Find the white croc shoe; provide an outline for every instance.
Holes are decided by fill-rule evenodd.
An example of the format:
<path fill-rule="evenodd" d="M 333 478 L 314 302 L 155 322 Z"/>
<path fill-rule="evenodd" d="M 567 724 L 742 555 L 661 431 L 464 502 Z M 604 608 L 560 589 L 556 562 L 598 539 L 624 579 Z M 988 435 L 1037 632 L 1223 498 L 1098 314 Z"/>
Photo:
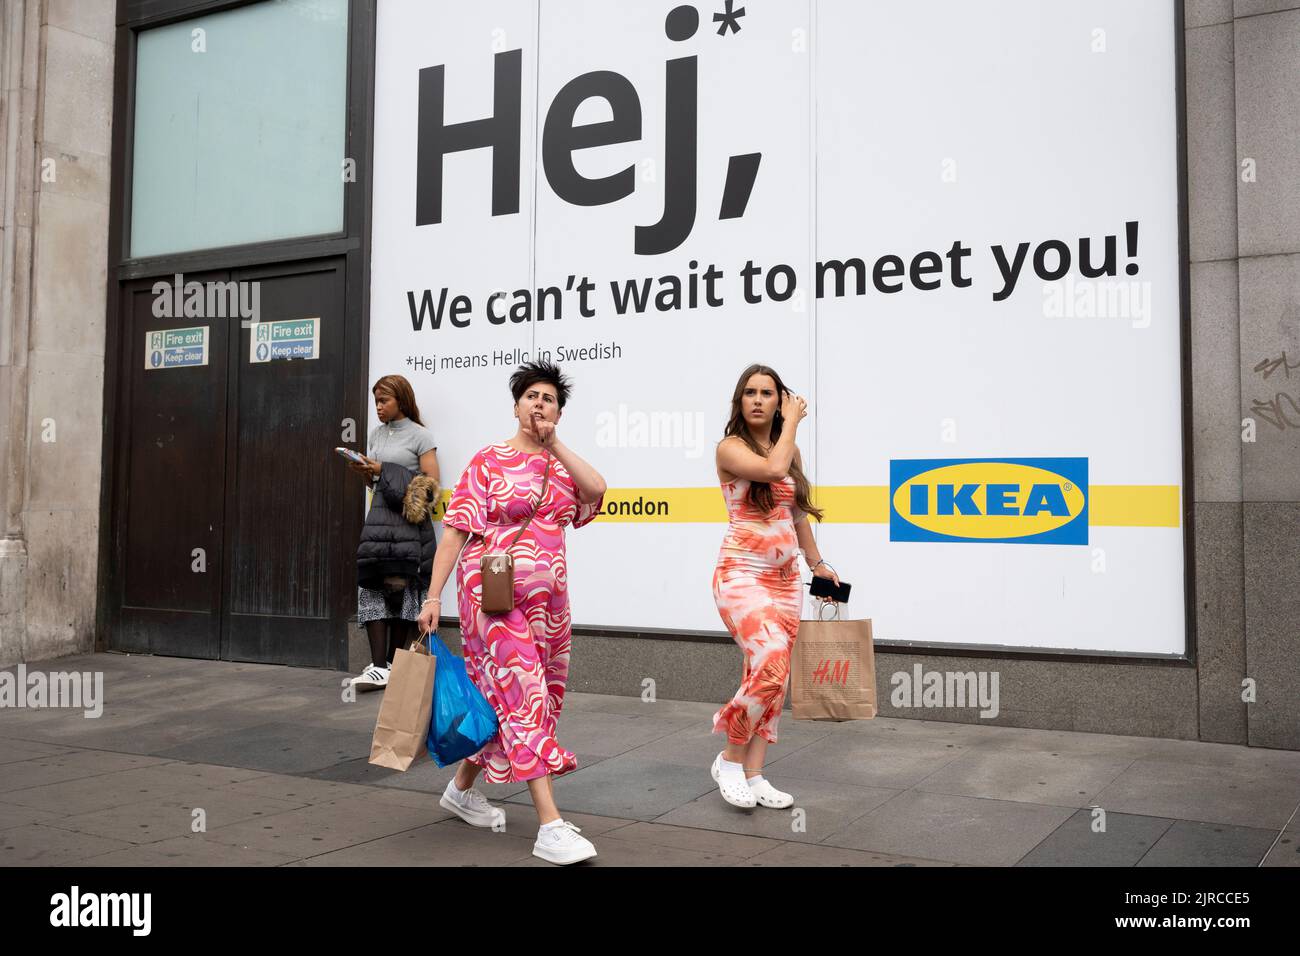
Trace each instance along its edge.
<path fill-rule="evenodd" d="M 748 779 L 749 785 L 758 803 L 764 807 L 782 809 L 792 806 L 794 799 L 792 795 L 778 790 L 764 778 L 760 776 Z"/>
<path fill-rule="evenodd" d="M 757 800 L 752 790 L 744 780 L 743 775 L 738 781 L 730 775 L 724 778 L 721 769 L 722 753 L 719 753 L 711 767 L 711 775 L 718 784 L 721 795 L 727 803 L 742 809 L 751 809 L 756 806 Z"/>
<path fill-rule="evenodd" d="M 568 865 L 596 857 L 598 852 L 590 841 L 580 836 L 580 828 L 570 822 L 561 820 L 559 825 L 539 828 L 538 836 L 533 849 L 533 855 L 549 862 L 560 865 Z"/>

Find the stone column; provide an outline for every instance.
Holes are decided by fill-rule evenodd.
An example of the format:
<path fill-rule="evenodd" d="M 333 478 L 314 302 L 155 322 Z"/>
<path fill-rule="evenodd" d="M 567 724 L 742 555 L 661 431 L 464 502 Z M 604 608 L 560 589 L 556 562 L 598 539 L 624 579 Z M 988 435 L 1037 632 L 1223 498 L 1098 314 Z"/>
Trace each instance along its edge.
<path fill-rule="evenodd" d="M 0 664 L 22 659 L 25 640 L 25 604 L 27 553 L 23 523 L 26 483 L 27 364 L 34 215 L 35 134 L 41 5 L 37 0 L 8 0 L 0 13 L 0 128 L 4 150 L 0 154 L 0 193 L 3 209 L 0 236 Z"/>
<path fill-rule="evenodd" d="M 1242 442 L 1242 467 L 1246 676 L 1255 682 L 1256 701 L 1248 705 L 1249 742 L 1258 746 L 1300 749 L 1300 94 L 1300 0 L 1235 0 L 1233 27 L 1236 145 L 1237 248 L 1239 283 L 1240 415 L 1254 423 L 1254 440 Z"/>
<path fill-rule="evenodd" d="M 4 200 L 3 256 L 0 260 L 0 561 L 0 664 L 54 657 L 93 649 L 97 599 L 96 581 L 101 460 L 115 9 L 114 0 L 6 0 L 1 18 L 4 152 L 0 158 Z"/>

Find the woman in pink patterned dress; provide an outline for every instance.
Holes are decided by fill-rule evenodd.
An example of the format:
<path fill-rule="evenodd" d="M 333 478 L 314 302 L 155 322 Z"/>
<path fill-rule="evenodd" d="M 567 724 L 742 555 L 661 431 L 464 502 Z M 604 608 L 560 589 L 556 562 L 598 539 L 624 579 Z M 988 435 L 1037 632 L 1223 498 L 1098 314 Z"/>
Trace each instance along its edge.
<path fill-rule="evenodd" d="M 797 558 L 801 550 L 814 575 L 838 582 L 837 575 L 821 557 L 806 516 L 822 519 L 822 512 L 812 504 L 810 488 L 795 441 L 797 426 L 807 413 L 806 400 L 788 391 L 775 371 L 767 366 L 752 365 L 742 373 L 734 390 L 730 418 L 716 453 L 716 467 L 730 519 L 713 578 L 714 597 L 721 617 L 744 654 L 743 678 L 738 692 L 714 716 L 714 733 L 726 733 L 727 743 L 710 768 L 725 801 L 738 807 L 789 807 L 794 797 L 775 788 L 761 775 L 768 745 L 777 741 L 777 727 L 788 682 L 790 653 L 798 630 L 802 600 Z"/>
<path fill-rule="evenodd" d="M 467 673 L 493 706 L 499 721 L 499 734 L 475 755 L 462 762 L 439 803 L 473 825 L 502 829 L 505 815 L 472 786 L 480 771 L 489 783 L 527 782 L 541 824 L 533 854 L 556 863 L 572 863 L 595 856 L 597 850 L 556 810 L 550 778 L 576 769 L 576 757 L 556 740 L 556 722 L 564 697 L 570 650 L 570 617 L 564 543 L 564 527 L 586 525 L 599 513 L 606 486 L 600 473 L 559 440 L 555 430 L 569 393 L 569 381 L 549 362 L 522 365 L 509 381 L 519 426 L 513 438 L 483 448 L 473 456 L 452 496 L 443 521 L 444 535 L 432 570 L 429 594 L 419 619 L 421 633 L 436 627 L 440 594 L 455 561 L 464 656 Z M 508 549 L 514 558 L 514 610 L 504 614 L 485 614 L 481 605 L 480 557 Z M 534 516 L 516 543 L 513 539 L 530 515 Z"/>

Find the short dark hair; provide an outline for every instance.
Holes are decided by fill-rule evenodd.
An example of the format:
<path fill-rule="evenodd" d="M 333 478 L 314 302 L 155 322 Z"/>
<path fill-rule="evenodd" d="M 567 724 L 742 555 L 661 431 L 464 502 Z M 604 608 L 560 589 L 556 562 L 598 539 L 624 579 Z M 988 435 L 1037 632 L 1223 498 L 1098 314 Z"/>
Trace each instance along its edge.
<path fill-rule="evenodd" d="M 571 383 L 558 366 L 549 362 L 540 361 L 522 364 L 510 377 L 510 387 L 513 398 L 516 404 L 528 388 L 540 382 L 552 385 L 556 391 L 557 402 L 560 409 L 564 409 L 571 387 Z"/>

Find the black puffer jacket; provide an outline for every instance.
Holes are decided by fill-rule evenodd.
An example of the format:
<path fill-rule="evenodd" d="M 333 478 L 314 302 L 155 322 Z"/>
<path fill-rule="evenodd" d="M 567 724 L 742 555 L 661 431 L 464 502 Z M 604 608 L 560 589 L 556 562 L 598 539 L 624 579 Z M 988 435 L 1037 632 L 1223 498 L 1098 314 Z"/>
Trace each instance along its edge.
<path fill-rule="evenodd" d="M 432 518 L 438 495 L 438 483 L 428 476 L 414 475 L 401 464 L 381 463 L 381 472 L 362 531 L 357 551 L 357 578 L 359 586 L 378 590 L 383 588 L 384 577 L 401 576 L 418 579 L 422 588 L 428 588 L 436 545 Z"/>

